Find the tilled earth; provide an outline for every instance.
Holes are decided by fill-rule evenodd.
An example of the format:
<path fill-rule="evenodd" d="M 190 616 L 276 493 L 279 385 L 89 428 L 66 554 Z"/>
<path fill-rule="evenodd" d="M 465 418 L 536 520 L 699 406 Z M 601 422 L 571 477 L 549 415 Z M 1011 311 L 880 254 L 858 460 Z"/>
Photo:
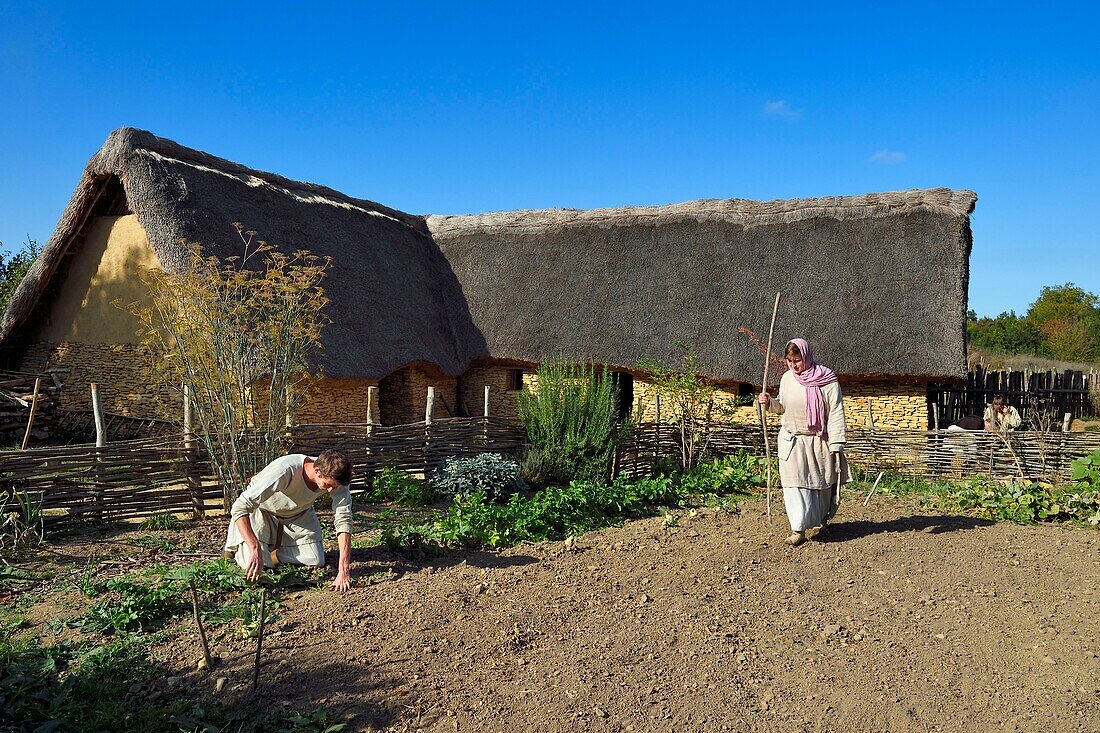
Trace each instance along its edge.
<path fill-rule="evenodd" d="M 350 730 L 506 731 L 1100 731 L 1100 531 L 1049 526 L 1030 527 L 924 513 L 910 500 L 879 497 L 867 508 L 848 501 L 829 530 L 797 550 L 784 546 L 785 519 L 778 513 L 769 524 L 756 500 L 733 512 L 703 509 L 672 524 L 657 516 L 563 542 L 526 545 L 498 552 L 415 559 L 374 549 L 355 552 L 359 586 L 344 594 L 309 589 L 289 594 L 265 643 L 260 692 L 275 705 L 301 710 L 323 705 L 351 719 Z M 199 647 L 186 634 L 158 652 L 196 692 L 213 694 L 216 677 L 224 677 L 218 697 L 226 701 L 248 694 L 254 641 L 222 639 L 215 650 L 225 660 L 212 675 L 193 670 Z"/>

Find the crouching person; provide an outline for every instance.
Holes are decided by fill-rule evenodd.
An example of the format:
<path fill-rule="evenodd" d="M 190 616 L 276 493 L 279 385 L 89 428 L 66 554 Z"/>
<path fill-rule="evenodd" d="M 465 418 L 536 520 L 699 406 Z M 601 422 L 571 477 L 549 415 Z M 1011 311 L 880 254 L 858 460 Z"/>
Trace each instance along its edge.
<path fill-rule="evenodd" d="M 300 454 L 292 454 L 274 460 L 250 480 L 247 488 L 233 504 L 225 548 L 226 557 L 235 557 L 250 581 L 258 580 L 263 568 L 285 563 L 316 567 L 324 567 L 325 557 L 320 523 L 313 504 L 324 492 L 331 495 L 339 552 L 338 572 L 332 586 L 334 590 L 343 591 L 350 587 L 350 559 L 352 523 L 351 496 L 348 488 L 352 475 L 352 465 L 344 453 L 328 449 L 315 458 Z"/>

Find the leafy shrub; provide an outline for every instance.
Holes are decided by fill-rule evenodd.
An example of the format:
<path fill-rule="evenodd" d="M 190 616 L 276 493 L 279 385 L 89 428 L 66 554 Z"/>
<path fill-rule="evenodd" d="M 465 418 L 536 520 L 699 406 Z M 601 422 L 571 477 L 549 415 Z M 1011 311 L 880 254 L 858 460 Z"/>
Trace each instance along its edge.
<path fill-rule="evenodd" d="M 171 512 L 164 511 L 157 512 L 145 518 L 141 524 L 141 528 L 145 530 L 161 530 L 161 531 L 178 529 L 182 524 L 181 520 Z"/>
<path fill-rule="evenodd" d="M 4 670 L 0 686 L 0 702 L 5 712 L 4 730 L 51 731 L 117 731 L 124 716 L 135 729 L 165 729 L 166 719 L 158 720 L 159 725 L 151 724 L 152 710 L 134 710 L 136 704 L 127 699 L 127 689 L 133 679 L 150 675 L 150 667 L 142 643 L 133 636 L 125 636 L 103 646 L 64 643 L 54 647 L 43 647 L 34 642 L 4 638 L 0 642 L 0 667 Z"/>
<path fill-rule="evenodd" d="M 1068 489 L 1063 497 L 1064 511 L 1071 516 L 1094 525 L 1100 525 L 1100 449 L 1087 456 L 1074 460 L 1071 465 L 1071 477 L 1074 482 L 1072 488 Z"/>
<path fill-rule="evenodd" d="M 108 582 L 105 587 L 107 598 L 93 605 L 85 614 L 82 625 L 87 629 L 104 633 L 112 633 L 130 630 L 140 630 L 152 623 L 170 617 L 182 607 L 180 589 L 171 584 L 144 585 L 127 578 L 117 578 Z"/>
<path fill-rule="evenodd" d="M 404 506 L 428 506 L 437 502 L 438 496 L 434 490 L 429 484 L 417 480 L 402 470 L 391 467 L 386 467 L 375 476 L 364 496 L 370 502 L 391 502 Z"/>
<path fill-rule="evenodd" d="M 605 368 L 597 371 L 593 366 L 572 364 L 559 357 L 542 363 L 537 370 L 537 390 L 519 392 L 516 409 L 538 456 L 539 475 L 533 477 L 537 483 L 550 482 L 566 483 L 572 480 L 608 480 L 616 447 L 624 431 L 616 420 L 615 393 L 611 372 Z"/>
<path fill-rule="evenodd" d="M 761 473 L 765 465 L 765 460 L 757 456 L 743 451 L 705 463 L 701 463 L 693 470 L 680 475 L 680 484 L 682 491 L 688 494 L 711 496 L 721 496 L 733 493 L 748 493 L 756 487 L 763 485 Z"/>
<path fill-rule="evenodd" d="M 430 486 L 444 496 L 457 497 L 478 493 L 491 502 L 499 502 L 526 488 L 516 462 L 494 453 L 485 453 L 470 457 L 450 458 L 432 477 Z"/>
<path fill-rule="evenodd" d="M 1000 482 L 993 480 L 977 480 L 953 486 L 948 495 L 948 502 L 963 510 L 970 510 L 989 517 L 1006 519 L 1022 523 L 1031 523 L 1056 517 L 1060 512 L 1060 507 L 1049 490 L 1038 483 L 1023 481 Z"/>
<path fill-rule="evenodd" d="M 1100 489 L 1100 449 L 1087 456 L 1074 460 L 1071 464 L 1071 478 L 1075 483 L 1096 489 Z"/>

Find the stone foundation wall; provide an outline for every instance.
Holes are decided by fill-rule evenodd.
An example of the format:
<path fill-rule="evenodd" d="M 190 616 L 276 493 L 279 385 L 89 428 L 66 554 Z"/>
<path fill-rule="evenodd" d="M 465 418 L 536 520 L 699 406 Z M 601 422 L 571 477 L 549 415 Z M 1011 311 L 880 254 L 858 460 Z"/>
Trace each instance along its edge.
<path fill-rule="evenodd" d="M 433 419 L 457 416 L 456 398 L 457 394 L 457 379 L 453 377 L 434 376 L 415 365 L 398 370 L 379 381 L 379 408 L 381 423 L 386 426 L 424 421 L 428 386 L 435 387 L 435 400 L 433 410 Z"/>
<path fill-rule="evenodd" d="M 841 385 L 844 401 L 846 424 L 852 427 L 868 427 L 868 405 L 873 412 L 876 428 L 887 429 L 927 430 L 927 387 L 925 381 L 908 379 L 890 380 L 879 379 L 875 380 L 841 379 Z M 718 388 L 716 399 L 723 407 L 722 411 L 732 422 L 753 423 L 758 421 L 756 406 L 737 406 L 738 397 L 736 388 Z M 652 422 L 655 417 L 655 391 L 652 384 L 636 378 L 634 384 L 634 418 Z M 662 403 L 662 419 L 670 419 L 671 413 L 669 406 Z M 769 424 L 779 425 L 780 417 L 774 414 L 768 414 Z"/>
<path fill-rule="evenodd" d="M 38 372 L 46 368 L 66 368 L 69 372 L 58 374 L 64 386 L 60 392 L 60 404 L 63 409 L 80 410 L 91 409 L 90 383 L 97 382 L 104 411 L 136 417 L 165 419 L 178 421 L 182 419 L 182 404 L 177 392 L 153 377 L 151 353 L 146 347 L 130 344 L 98 344 L 37 342 L 28 347 L 21 361 L 20 370 Z"/>
<path fill-rule="evenodd" d="M 374 398 L 375 402 L 370 408 L 373 414 L 368 416 L 369 388 L 378 384 L 375 380 L 346 380 L 327 378 L 322 378 L 310 387 L 309 392 L 299 400 L 293 420 L 298 424 L 353 423 L 379 422 L 379 409 L 377 393 Z M 423 419 L 423 405 L 420 412 Z"/>
<path fill-rule="evenodd" d="M 467 415 L 480 416 L 484 414 L 484 392 L 487 385 L 490 389 L 490 415 L 500 417 L 517 418 L 517 400 L 520 390 L 510 390 L 510 372 L 517 367 L 495 366 L 473 366 L 463 374 L 460 380 L 462 405 Z M 537 384 L 537 375 L 529 369 L 524 369 L 523 384 L 526 389 L 533 389 Z"/>

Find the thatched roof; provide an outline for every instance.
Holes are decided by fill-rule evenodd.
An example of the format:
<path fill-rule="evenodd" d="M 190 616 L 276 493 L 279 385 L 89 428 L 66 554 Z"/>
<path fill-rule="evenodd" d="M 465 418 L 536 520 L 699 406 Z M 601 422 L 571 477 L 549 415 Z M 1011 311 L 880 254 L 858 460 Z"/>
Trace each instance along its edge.
<path fill-rule="evenodd" d="M 765 332 L 776 289 L 785 293 L 777 326 L 777 343 L 799 334 L 813 342 L 820 360 L 845 374 L 961 377 L 966 369 L 964 335 L 971 236 L 968 217 L 977 199 L 973 192 L 938 189 L 788 201 L 707 200 L 669 206 L 606 209 L 526 211 L 464 216 L 413 216 L 323 187 L 257 171 L 134 129 L 115 130 L 88 165 L 56 229 L 0 321 L 0 340 L 11 348 L 25 342 L 63 278 L 90 217 L 135 213 L 163 267 L 173 269 L 185 265 L 183 241 L 200 243 L 211 255 L 239 255 L 240 243 L 232 222 L 240 222 L 270 242 L 334 258 L 326 285 L 333 324 L 325 330 L 322 366 L 331 377 L 376 379 L 410 362 L 436 366 L 446 374 L 459 374 L 477 357 L 532 363 L 559 353 L 630 369 L 642 358 L 675 359 L 675 340 L 693 343 L 705 372 L 717 378 L 758 383 L 762 357 L 736 329 L 742 325 Z"/>
<path fill-rule="evenodd" d="M 643 357 L 673 362 L 678 356 L 676 340 L 693 344 L 705 372 L 713 377 L 759 384 L 763 357 L 736 329 L 745 325 L 765 338 L 776 291 L 784 293 L 776 328 L 776 352 L 789 337 L 804 336 L 813 344 L 819 360 L 843 374 L 956 378 L 966 375 L 965 329 L 971 237 L 968 217 L 977 200 L 974 192 L 931 189 L 851 196 L 778 201 L 704 200 L 669 206 L 579 210 L 518 211 L 478 215 L 426 217 L 428 227 L 461 281 L 473 317 L 494 357 L 535 361 L 548 354 L 563 353 L 630 369 Z"/>
<path fill-rule="evenodd" d="M 202 244 L 206 252 L 221 257 L 241 254 L 241 242 L 232 222 L 257 231 L 260 238 L 289 250 L 306 249 L 334 260 L 325 284 L 333 324 L 324 330 L 321 363 L 327 375 L 344 378 L 380 377 L 406 364 L 418 361 L 429 362 L 449 374 L 461 373 L 472 358 L 485 354 L 485 342 L 473 326 L 457 280 L 424 228 L 422 220 L 367 200 L 354 199 L 331 189 L 259 171 L 185 147 L 140 130 L 124 128 L 111 133 L 101 150 L 91 159 L 55 231 L 15 295 L 0 324 L 0 338 L 8 345 L 18 344 L 46 309 L 37 308 L 62 282 L 68 265 L 81 243 L 84 226 L 91 216 L 133 213 L 143 227 L 162 267 L 172 270 L 187 263 L 181 240 Z"/>

